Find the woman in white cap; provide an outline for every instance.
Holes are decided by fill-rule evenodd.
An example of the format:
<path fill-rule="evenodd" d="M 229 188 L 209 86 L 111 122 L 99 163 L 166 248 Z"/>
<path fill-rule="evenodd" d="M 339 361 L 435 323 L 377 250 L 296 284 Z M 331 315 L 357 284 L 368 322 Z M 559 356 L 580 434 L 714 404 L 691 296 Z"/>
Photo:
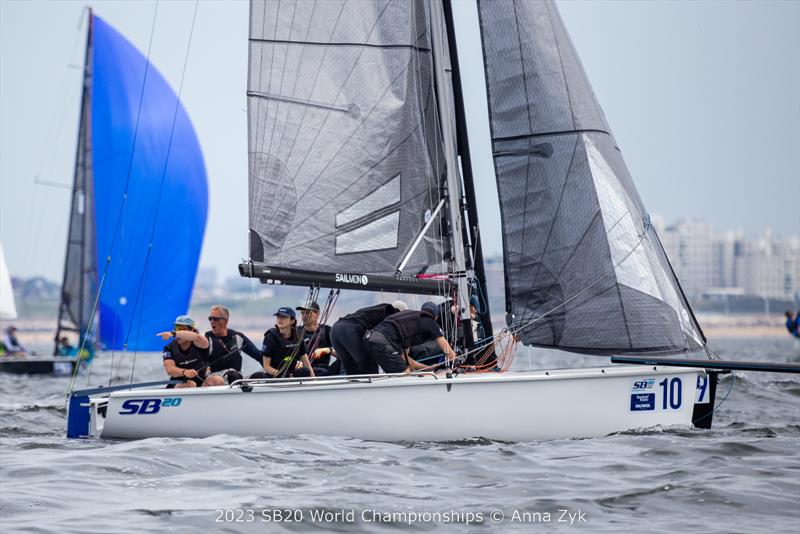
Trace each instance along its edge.
<path fill-rule="evenodd" d="M 331 340 L 337 356 L 344 363 L 346 374 L 350 375 L 361 374 L 377 374 L 378 366 L 365 350 L 363 339 L 366 332 L 372 329 L 388 317 L 400 311 L 408 310 L 407 304 L 399 299 L 389 304 L 380 304 L 360 309 L 339 319 L 333 326 L 331 330 Z"/>
<path fill-rule="evenodd" d="M 195 329 L 195 322 L 187 315 L 181 315 L 174 321 L 174 330 L 157 334 L 165 340 L 172 338 L 172 341 L 163 350 L 163 363 L 165 371 L 174 380 L 183 382 L 174 386 L 177 388 L 224 385 L 224 379 L 216 375 L 209 375 L 210 370 L 208 366 L 209 352 L 209 340 Z"/>

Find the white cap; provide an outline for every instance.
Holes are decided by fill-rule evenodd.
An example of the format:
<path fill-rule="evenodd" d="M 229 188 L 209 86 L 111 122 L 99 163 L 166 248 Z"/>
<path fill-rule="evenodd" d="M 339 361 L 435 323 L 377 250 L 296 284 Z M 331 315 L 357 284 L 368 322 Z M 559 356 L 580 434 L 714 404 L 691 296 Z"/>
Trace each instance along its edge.
<path fill-rule="evenodd" d="M 400 311 L 404 311 L 408 309 L 408 308 L 407 304 L 403 301 L 401 300 L 397 300 L 391 303 L 391 304 L 396 310 Z"/>

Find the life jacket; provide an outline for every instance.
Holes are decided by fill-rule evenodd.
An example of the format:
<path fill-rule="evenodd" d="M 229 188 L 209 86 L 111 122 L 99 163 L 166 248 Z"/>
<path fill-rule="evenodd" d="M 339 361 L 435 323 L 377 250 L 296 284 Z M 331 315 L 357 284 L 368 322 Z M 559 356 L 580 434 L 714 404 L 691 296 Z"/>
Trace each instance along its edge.
<path fill-rule="evenodd" d="M 301 349 L 304 347 L 297 348 L 299 344 L 303 344 L 303 341 L 294 330 L 291 340 L 283 337 L 276 326 L 264 333 L 264 350 L 268 346 L 267 340 L 269 339 L 271 347 L 279 347 L 268 354 L 263 355 L 270 357 L 270 365 L 276 369 L 281 369 L 285 362 L 292 358 L 293 355 L 298 356 L 302 356 Z M 288 374 L 295 369 L 293 364 Z"/>
<path fill-rule="evenodd" d="M 379 304 L 373 306 L 362 308 L 353 313 L 347 315 L 341 318 L 343 320 L 349 320 L 357 322 L 367 329 L 373 329 L 388 317 L 396 312 L 395 308 L 390 304 Z"/>
<path fill-rule="evenodd" d="M 429 340 L 430 338 L 422 328 L 422 323 L 423 317 L 429 319 L 435 324 L 435 319 L 429 314 L 425 312 L 414 310 L 407 310 L 392 314 L 383 321 L 382 325 L 390 326 L 395 328 L 401 339 L 403 348 L 408 348 L 412 346 L 417 345 Z"/>
<path fill-rule="evenodd" d="M 180 346 L 177 339 L 173 339 L 170 344 L 165 347 L 164 352 L 169 351 L 177 367 L 185 369 L 194 369 L 201 373 L 207 365 L 209 352 L 209 349 L 202 349 L 197 347 L 193 342 L 185 352 Z"/>
<path fill-rule="evenodd" d="M 228 335 L 224 338 L 216 336 L 210 331 L 205 334 L 209 340 L 211 347 L 211 353 L 209 359 L 210 365 L 212 372 L 230 369 L 241 371 L 242 365 L 242 358 L 240 350 L 244 342 L 239 332 L 229 328 Z"/>
<path fill-rule="evenodd" d="M 312 346 L 312 341 L 314 341 L 314 349 L 327 348 L 333 347 L 330 337 L 330 332 L 331 328 L 329 325 L 319 324 L 316 331 L 304 331 L 302 326 L 298 326 L 297 330 L 298 335 L 303 334 L 303 339 L 307 351 L 310 351 Z M 312 363 L 316 366 L 329 366 L 331 359 L 331 355 L 327 354 Z"/>

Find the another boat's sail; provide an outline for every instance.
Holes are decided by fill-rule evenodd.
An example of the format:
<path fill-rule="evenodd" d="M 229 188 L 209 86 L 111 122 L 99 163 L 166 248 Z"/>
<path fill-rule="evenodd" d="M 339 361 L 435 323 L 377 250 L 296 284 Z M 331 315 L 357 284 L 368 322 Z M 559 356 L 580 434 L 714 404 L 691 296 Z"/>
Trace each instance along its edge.
<path fill-rule="evenodd" d="M 439 204 L 445 171 L 433 84 L 433 70 L 427 5 L 422 0 L 359 2 L 345 0 L 282 2 L 251 1 L 248 92 L 249 130 L 251 260 L 272 266 L 311 272 L 395 275 L 421 229 Z M 448 245 L 443 233 L 442 210 L 402 271 L 407 274 L 442 272 Z"/>
<path fill-rule="evenodd" d="M 670 266 L 555 7 L 551 1 L 479 0 L 480 29 L 482 35 L 493 153 L 502 215 L 508 321 L 518 330 L 523 343 L 597 354 L 635 352 L 684 352 L 703 348 L 704 338 Z"/>
<path fill-rule="evenodd" d="M 59 354 L 59 339 L 62 331 L 76 332 L 82 340 L 91 329 L 89 324 L 93 305 L 97 292 L 97 263 L 95 230 L 94 181 L 92 159 L 92 110 L 93 30 L 94 26 L 90 17 L 87 39 L 78 139 L 76 154 L 63 279 L 54 354 Z"/>
<path fill-rule="evenodd" d="M 5 259 L 2 243 L 0 241 L 0 320 L 14 320 L 18 316 L 14 298 L 13 289 L 8 268 Z"/>
<path fill-rule="evenodd" d="M 87 55 L 84 97 L 66 267 L 62 310 L 67 310 L 73 327 L 84 335 L 93 304 L 99 289 L 99 342 L 107 349 L 157 350 L 162 345 L 155 334 L 188 308 L 205 227 L 208 198 L 205 168 L 200 147 L 189 118 L 177 96 L 151 63 L 128 41 L 101 18 L 90 15 L 90 43 Z"/>

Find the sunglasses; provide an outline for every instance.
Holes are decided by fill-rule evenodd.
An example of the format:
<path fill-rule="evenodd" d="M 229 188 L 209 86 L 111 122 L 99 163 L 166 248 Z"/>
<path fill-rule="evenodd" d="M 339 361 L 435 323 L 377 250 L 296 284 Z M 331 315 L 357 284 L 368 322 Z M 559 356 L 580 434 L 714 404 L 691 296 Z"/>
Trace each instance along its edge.
<path fill-rule="evenodd" d="M 225 317 L 213 316 L 208 316 L 208 320 L 213 322 L 218 321 L 226 320 L 226 318 Z"/>
<path fill-rule="evenodd" d="M 175 325 L 174 329 L 175 331 L 179 331 L 190 330 L 191 328 L 187 326 L 183 325 Z"/>

